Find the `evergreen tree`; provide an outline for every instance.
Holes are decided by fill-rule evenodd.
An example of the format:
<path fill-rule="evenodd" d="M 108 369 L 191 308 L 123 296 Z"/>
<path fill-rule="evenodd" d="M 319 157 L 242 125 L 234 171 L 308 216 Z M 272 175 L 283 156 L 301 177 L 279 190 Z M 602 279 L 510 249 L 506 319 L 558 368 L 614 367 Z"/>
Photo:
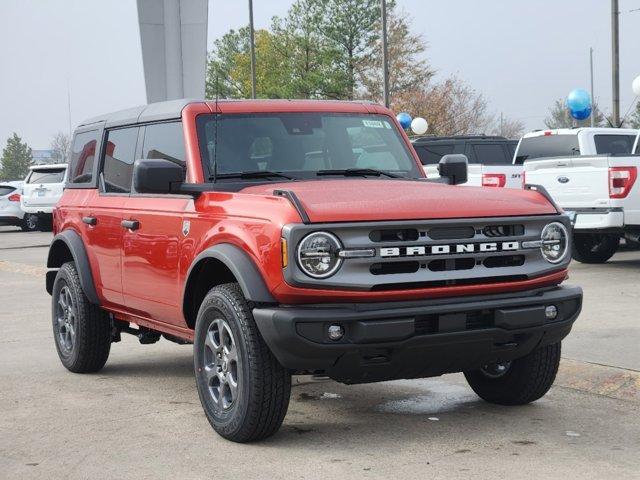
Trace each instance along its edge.
<path fill-rule="evenodd" d="M 639 129 L 640 129 L 640 102 L 639 100 L 636 104 L 635 110 L 633 114 L 630 118 L 630 123 L 632 128 Z"/>
<path fill-rule="evenodd" d="M 15 180 L 21 180 L 25 178 L 28 172 L 29 167 L 33 161 L 31 148 L 27 144 L 22 142 L 21 138 L 14 132 L 12 136 L 7 140 L 7 144 L 3 150 L 1 161 L 0 175 L 0 179 L 8 181 Z"/>

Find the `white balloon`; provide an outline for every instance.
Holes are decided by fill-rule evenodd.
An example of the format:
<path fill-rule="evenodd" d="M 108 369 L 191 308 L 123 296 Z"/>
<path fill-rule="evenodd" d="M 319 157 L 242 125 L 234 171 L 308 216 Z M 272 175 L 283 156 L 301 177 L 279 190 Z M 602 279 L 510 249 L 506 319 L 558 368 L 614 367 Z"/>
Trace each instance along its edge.
<path fill-rule="evenodd" d="M 632 88 L 633 92 L 636 96 L 640 96 L 640 76 L 639 76 L 635 78 L 635 79 L 632 83 Z"/>
<path fill-rule="evenodd" d="M 411 124 L 411 128 L 414 134 L 418 135 L 422 135 L 426 133 L 428 129 L 428 124 L 427 120 L 421 117 L 417 117 L 412 120 Z"/>

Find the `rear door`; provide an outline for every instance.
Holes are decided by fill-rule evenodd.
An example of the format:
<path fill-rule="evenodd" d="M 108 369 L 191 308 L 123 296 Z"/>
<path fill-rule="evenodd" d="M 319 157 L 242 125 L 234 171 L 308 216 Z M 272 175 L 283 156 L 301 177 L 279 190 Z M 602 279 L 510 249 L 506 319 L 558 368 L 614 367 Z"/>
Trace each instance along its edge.
<path fill-rule="evenodd" d="M 580 157 L 549 158 L 525 162 L 526 183 L 541 185 L 545 187 L 555 201 L 563 208 L 601 208 L 610 206 L 609 191 L 609 164 L 607 156 L 586 156 Z"/>
<path fill-rule="evenodd" d="M 125 201 L 124 220 L 130 222 L 129 228 L 123 228 L 123 283 L 124 299 L 127 310 L 136 315 L 157 321 L 177 325 L 183 325 L 182 304 L 182 290 L 179 277 L 180 255 L 181 242 L 189 233 L 189 223 L 183 222 L 186 209 L 193 211 L 193 200 L 191 196 L 163 194 L 139 194 L 132 188 L 132 195 Z M 152 124 L 142 127 L 139 143 L 137 158 L 160 158 L 169 160 L 183 166 L 186 171 L 184 138 L 181 121 Z"/>

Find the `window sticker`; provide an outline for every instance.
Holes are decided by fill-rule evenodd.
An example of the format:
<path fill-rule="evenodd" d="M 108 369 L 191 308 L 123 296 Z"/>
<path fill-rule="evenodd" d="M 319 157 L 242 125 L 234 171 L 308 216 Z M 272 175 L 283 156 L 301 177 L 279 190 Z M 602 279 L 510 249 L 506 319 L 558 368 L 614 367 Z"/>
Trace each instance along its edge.
<path fill-rule="evenodd" d="M 383 128 L 383 124 L 381 121 L 377 120 L 369 120 L 363 119 L 363 124 L 365 127 L 374 128 Z"/>

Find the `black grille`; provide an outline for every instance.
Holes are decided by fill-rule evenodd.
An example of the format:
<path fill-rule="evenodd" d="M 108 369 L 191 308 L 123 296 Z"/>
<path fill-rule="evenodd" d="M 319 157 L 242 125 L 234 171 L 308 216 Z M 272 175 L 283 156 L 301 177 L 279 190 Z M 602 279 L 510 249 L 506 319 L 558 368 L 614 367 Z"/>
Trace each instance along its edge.
<path fill-rule="evenodd" d="M 428 263 L 429 270 L 436 272 L 441 271 L 468 270 L 474 268 L 476 261 L 474 258 L 457 258 L 455 259 L 441 259 L 432 261 Z"/>
<path fill-rule="evenodd" d="M 420 263 L 416 261 L 405 261 L 403 262 L 398 262 L 380 263 L 372 264 L 370 268 L 370 272 L 374 275 L 385 275 L 394 274 L 409 273 L 413 273 L 417 272 L 420 267 Z"/>
<path fill-rule="evenodd" d="M 513 267 L 521 266 L 525 264 L 525 259 L 524 255 L 509 255 L 507 256 L 495 256 L 486 258 L 483 262 L 484 266 L 488 268 Z"/>
<path fill-rule="evenodd" d="M 435 227 L 428 230 L 428 236 L 434 240 L 453 239 L 467 239 L 475 237 L 475 228 L 471 226 L 461 226 L 459 227 Z"/>
<path fill-rule="evenodd" d="M 439 314 L 430 314 L 417 316 L 414 321 L 414 325 L 415 335 L 425 335 L 441 333 L 453 333 L 457 331 L 476 330 L 490 328 L 494 326 L 494 312 L 491 310 L 480 310 L 463 313 L 467 316 L 463 324 L 456 324 L 455 326 L 447 325 L 446 317 L 441 329 Z"/>
<path fill-rule="evenodd" d="M 372 286 L 371 291 L 386 291 L 402 289 L 417 289 L 449 286 L 472 285 L 480 285 L 484 284 L 504 282 L 523 281 L 529 278 L 525 275 L 510 275 L 506 276 L 500 276 L 477 278 L 461 279 L 443 280 L 423 282 L 411 282 L 388 284 L 380 284 Z"/>
<path fill-rule="evenodd" d="M 410 241 L 416 241 L 419 237 L 418 229 L 385 229 L 383 230 L 374 230 L 369 233 L 369 237 L 372 242 L 387 242 Z"/>
<path fill-rule="evenodd" d="M 520 236 L 524 235 L 524 225 L 514 224 L 516 225 L 489 225 L 484 227 L 483 232 L 485 236 L 493 238 L 494 237 L 507 237 Z"/>

